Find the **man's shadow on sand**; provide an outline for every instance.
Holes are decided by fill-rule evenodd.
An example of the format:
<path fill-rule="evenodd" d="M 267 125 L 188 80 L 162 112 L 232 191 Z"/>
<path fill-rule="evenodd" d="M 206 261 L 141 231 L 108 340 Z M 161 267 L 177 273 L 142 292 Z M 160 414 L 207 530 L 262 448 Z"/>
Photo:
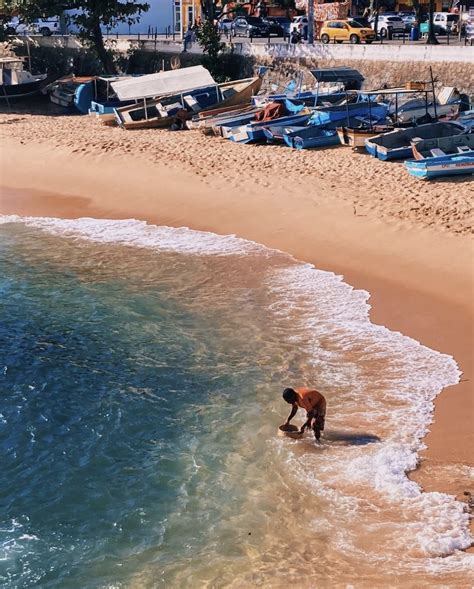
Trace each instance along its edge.
<path fill-rule="evenodd" d="M 324 433 L 324 441 L 346 446 L 362 446 L 382 441 L 381 438 L 375 435 L 365 432 L 347 432 L 334 430 L 330 430 Z"/>

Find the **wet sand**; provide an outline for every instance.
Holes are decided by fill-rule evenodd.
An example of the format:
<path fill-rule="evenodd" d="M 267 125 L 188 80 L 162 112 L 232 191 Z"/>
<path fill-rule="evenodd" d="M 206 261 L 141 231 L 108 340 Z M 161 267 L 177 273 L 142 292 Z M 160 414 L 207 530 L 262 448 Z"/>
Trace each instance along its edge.
<path fill-rule="evenodd" d="M 342 148 L 300 152 L 274 146 L 244 146 L 194 132 L 174 133 L 154 130 L 131 132 L 100 126 L 86 117 L 18 113 L 0 115 L 0 133 L 2 137 L 0 214 L 10 214 L 73 217 L 135 218 L 162 225 L 183 226 L 225 234 L 231 233 L 292 253 L 295 257 L 344 276 L 348 283 L 371 292 L 372 320 L 417 339 L 429 347 L 454 356 L 463 372 L 462 383 L 444 390 L 437 399 L 430 433 L 424 438 L 428 448 L 421 455 L 420 468 L 410 475 L 425 489 L 449 492 L 462 500 L 472 481 L 456 473 L 455 465 L 473 465 L 474 429 L 474 410 L 472 382 L 473 288 L 473 243 L 471 238 L 474 185 L 473 176 L 430 183 L 410 178 L 400 163 L 386 163 Z"/>

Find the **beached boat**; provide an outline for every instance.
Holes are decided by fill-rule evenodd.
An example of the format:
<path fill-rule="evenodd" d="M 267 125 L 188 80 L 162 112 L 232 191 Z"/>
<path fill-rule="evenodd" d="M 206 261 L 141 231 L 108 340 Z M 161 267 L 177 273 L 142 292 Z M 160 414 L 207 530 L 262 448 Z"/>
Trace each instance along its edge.
<path fill-rule="evenodd" d="M 47 74 L 34 75 L 25 68 L 25 59 L 17 57 L 2 57 L 0 60 L 0 99 L 8 100 L 22 98 L 37 94 L 40 90 L 47 77 Z"/>
<path fill-rule="evenodd" d="M 359 89 L 364 81 L 364 77 L 358 70 L 343 66 L 341 67 L 312 69 L 308 72 L 316 81 L 315 87 L 310 90 L 301 90 L 304 73 L 300 73 L 299 80 L 292 80 L 281 93 L 275 93 L 267 95 L 257 96 L 253 97 L 253 104 L 263 107 L 266 103 L 287 98 L 291 100 L 296 100 L 310 107 L 321 106 L 329 106 L 347 98 L 346 91 Z"/>
<path fill-rule="evenodd" d="M 207 110 L 204 112 L 200 112 L 193 116 L 192 119 L 187 121 L 186 125 L 188 129 L 198 129 L 205 133 L 212 133 L 213 127 L 229 119 L 244 115 L 246 113 L 255 112 L 259 109 L 250 105 L 234 105 L 226 107 Z"/>
<path fill-rule="evenodd" d="M 474 174 L 474 149 L 466 152 L 449 155 L 444 155 L 432 157 L 428 157 L 418 160 L 411 160 L 405 161 L 405 166 L 410 175 L 419 178 L 429 179 L 448 176 L 466 174 Z"/>
<path fill-rule="evenodd" d="M 254 120 L 257 113 L 260 109 L 252 109 L 250 112 L 242 113 L 238 116 L 233 117 L 222 121 L 219 121 L 213 125 L 212 130 L 215 136 L 221 136 L 225 138 L 229 138 L 229 136 L 235 128 L 245 125 L 250 124 Z"/>
<path fill-rule="evenodd" d="M 415 159 L 420 160 L 429 157 L 438 156 L 455 155 L 474 150 L 474 134 L 463 134 L 431 139 L 426 139 L 414 138 L 411 142 L 412 152 Z"/>
<path fill-rule="evenodd" d="M 311 125 L 317 125 L 321 126 L 340 121 L 341 122 L 350 118 L 359 117 L 368 117 L 376 121 L 385 117 L 387 113 L 387 105 L 371 101 L 359 101 L 357 102 L 347 102 L 344 104 L 335 105 L 328 107 L 317 107 L 314 111 L 309 123 Z"/>
<path fill-rule="evenodd" d="M 76 109 L 83 114 L 106 115 L 111 114 L 113 118 L 113 108 L 130 104 L 134 101 L 123 102 L 119 100 L 112 89 L 112 83 L 121 80 L 127 79 L 129 76 L 84 76 L 80 77 L 72 76 L 65 76 L 48 85 L 45 90 L 49 95 L 51 101 L 56 104 L 65 108 Z"/>
<path fill-rule="evenodd" d="M 332 146 L 340 144 L 336 129 L 332 129 L 316 126 L 307 126 L 307 127 L 298 131 L 284 134 L 283 139 L 288 146 L 298 150 Z"/>
<path fill-rule="evenodd" d="M 112 84 L 120 100 L 136 100 L 136 104 L 116 109 L 115 113 L 118 124 L 126 129 L 170 127 L 183 128 L 186 121 L 192 118 L 195 113 L 220 108 L 249 104 L 253 94 L 259 91 L 262 81 L 261 77 L 256 77 L 218 84 L 213 79 L 209 72 L 201 65 L 147 75 L 137 80 L 132 79 Z"/>
<path fill-rule="evenodd" d="M 265 133 L 265 128 L 270 124 L 274 124 L 279 126 L 290 125 L 303 125 L 309 120 L 312 111 L 308 109 L 303 105 L 294 103 L 288 100 L 284 100 L 267 104 L 264 108 L 259 110 L 252 122 L 239 126 L 223 129 L 223 136 L 235 142 L 242 143 L 254 143 L 266 140 Z"/>
<path fill-rule="evenodd" d="M 416 138 L 425 139 L 430 139 L 462 134 L 466 132 L 465 128 L 461 125 L 455 122 L 435 122 L 408 128 L 398 129 L 390 132 L 377 135 L 369 139 L 366 139 L 365 146 L 369 154 L 379 159 L 384 160 L 399 159 L 411 157 L 412 152 L 411 141 Z"/>
<path fill-rule="evenodd" d="M 264 128 L 264 134 L 266 138 L 268 143 L 284 143 L 284 136 L 291 133 L 306 129 L 306 125 L 290 125 L 272 124 Z"/>
<path fill-rule="evenodd" d="M 389 113 L 394 113 L 396 107 L 398 111 L 397 120 L 398 124 L 413 124 L 423 118 L 427 117 L 435 120 L 440 117 L 453 117 L 458 113 L 460 105 L 460 95 L 456 88 L 452 87 L 443 87 L 437 94 L 434 100 L 429 100 L 425 97 L 412 98 L 400 103 L 397 108 L 393 102 L 389 108 Z"/>
<path fill-rule="evenodd" d="M 379 124 L 369 125 L 366 123 L 359 126 L 351 126 L 337 127 L 337 132 L 341 145 L 352 147 L 353 149 L 360 148 L 364 148 L 366 139 L 373 137 L 380 134 L 388 132 L 393 130 L 393 126 L 389 126 L 385 124 Z"/>
<path fill-rule="evenodd" d="M 76 94 L 79 88 L 84 88 L 84 85 L 91 84 L 94 79 L 95 81 L 95 76 L 83 76 L 79 77 L 73 76 L 65 76 L 48 85 L 45 90 L 49 97 L 51 102 L 65 108 L 75 108 Z"/>

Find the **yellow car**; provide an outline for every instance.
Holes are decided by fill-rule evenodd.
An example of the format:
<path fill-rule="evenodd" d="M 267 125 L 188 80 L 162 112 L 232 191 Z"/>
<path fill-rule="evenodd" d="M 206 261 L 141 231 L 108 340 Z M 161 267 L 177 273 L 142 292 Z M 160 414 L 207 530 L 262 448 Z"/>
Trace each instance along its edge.
<path fill-rule="evenodd" d="M 332 20 L 324 22 L 320 32 L 320 38 L 321 42 L 326 44 L 332 42 L 342 43 L 344 41 L 348 41 L 353 44 L 357 44 L 363 41 L 369 44 L 376 39 L 375 34 L 371 27 L 366 27 L 354 20 Z"/>

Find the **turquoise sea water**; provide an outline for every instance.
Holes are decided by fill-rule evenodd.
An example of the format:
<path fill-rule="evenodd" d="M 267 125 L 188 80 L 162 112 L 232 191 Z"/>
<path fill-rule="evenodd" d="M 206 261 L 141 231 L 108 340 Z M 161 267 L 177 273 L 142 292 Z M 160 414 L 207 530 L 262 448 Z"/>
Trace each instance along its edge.
<path fill-rule="evenodd" d="M 464 575 L 469 563 L 459 550 L 468 542 L 467 521 L 460 505 L 442 494 L 423 494 L 403 473 L 415 461 L 421 433 L 425 430 L 432 398 L 444 384 L 456 382 L 458 375 L 454 361 L 367 321 L 366 293 L 354 291 L 330 274 L 320 273 L 283 255 L 237 239 L 152 227 L 135 222 L 33 220 L 9 218 L 0 227 L 1 360 L 0 389 L 0 446 L 2 453 L 0 523 L 0 580 L 4 587 L 279 587 L 291 582 L 299 586 L 333 586 L 360 578 L 373 584 L 380 576 L 381 562 L 387 578 L 429 574 Z M 284 386 L 317 384 L 328 397 L 328 429 L 324 443 L 317 447 L 311 437 L 297 443 L 274 435 L 290 409 L 280 398 Z M 400 545 L 407 553 L 400 570 Z M 406 428 L 400 433 L 400 415 Z"/>

